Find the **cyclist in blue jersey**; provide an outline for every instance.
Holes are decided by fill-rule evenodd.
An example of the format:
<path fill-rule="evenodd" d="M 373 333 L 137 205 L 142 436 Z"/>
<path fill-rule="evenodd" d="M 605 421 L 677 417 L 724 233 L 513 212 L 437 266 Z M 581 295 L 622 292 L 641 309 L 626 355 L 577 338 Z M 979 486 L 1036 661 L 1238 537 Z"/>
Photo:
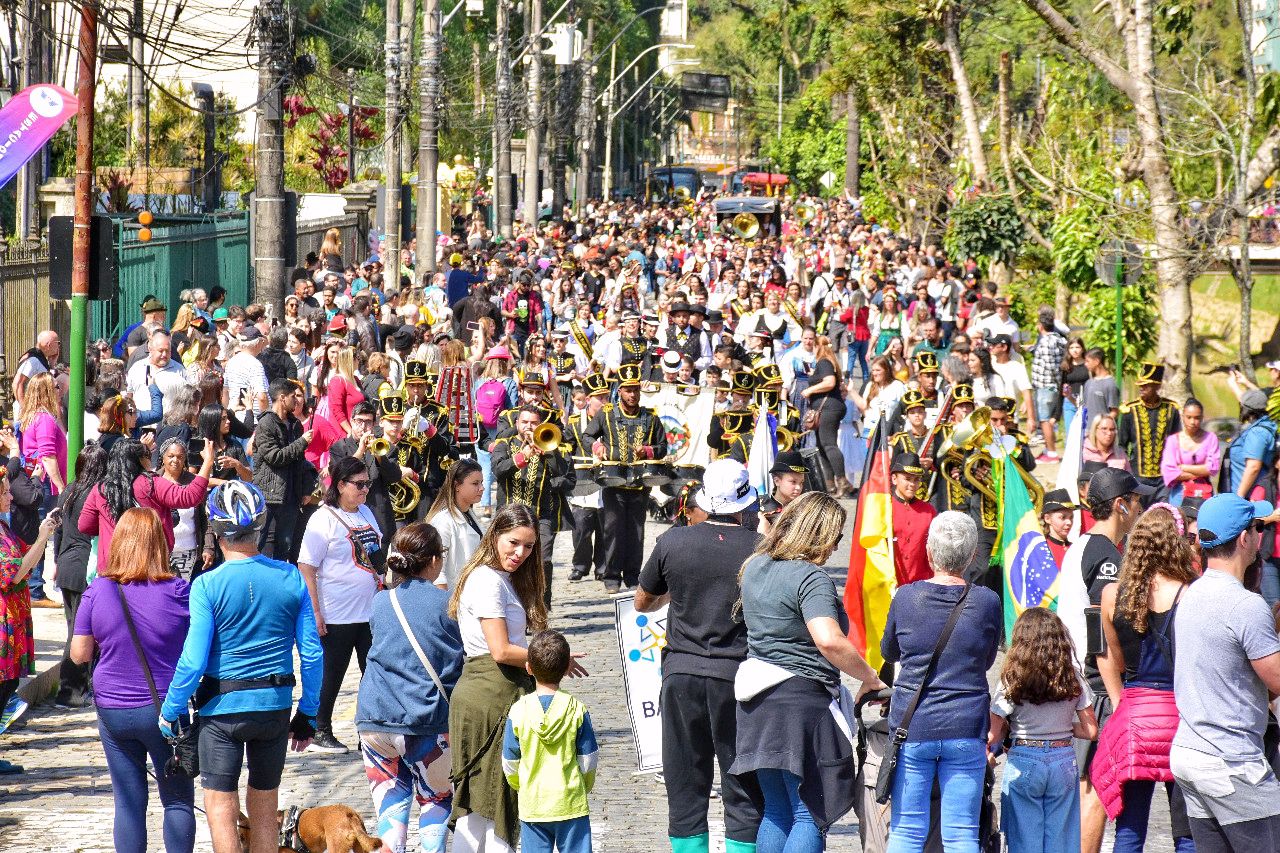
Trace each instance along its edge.
<path fill-rule="evenodd" d="M 191 626 L 160 715 L 159 726 L 169 737 L 192 696 L 199 716 L 199 748 L 204 802 L 215 853 L 239 853 L 241 846 L 237 829 L 240 806 L 238 792 L 241 769 L 247 754 L 248 774 L 247 811 L 252 839 L 251 853 L 276 853 L 278 789 L 288 746 L 301 752 L 314 738 L 322 674 L 322 652 L 310 598 L 298 568 L 260 555 L 256 543 L 268 509 L 263 494 L 255 485 L 234 480 L 212 490 L 206 502 L 209 521 L 227 560 L 217 569 L 199 576 L 190 593 Z M 302 689 L 296 712 L 290 721 L 294 687 L 293 654 L 295 643 L 300 657 Z"/>

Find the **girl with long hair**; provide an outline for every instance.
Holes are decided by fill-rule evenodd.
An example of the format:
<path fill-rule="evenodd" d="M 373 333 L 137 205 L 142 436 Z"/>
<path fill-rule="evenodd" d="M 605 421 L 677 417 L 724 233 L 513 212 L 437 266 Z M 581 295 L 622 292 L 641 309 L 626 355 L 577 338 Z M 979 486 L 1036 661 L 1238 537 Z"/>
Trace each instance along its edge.
<path fill-rule="evenodd" d="M 208 478 L 212 470 L 213 456 L 206 445 L 197 475 L 187 485 L 179 485 L 153 474 L 151 453 L 142 442 L 131 439 L 121 439 L 115 443 L 110 452 L 104 478 L 93 487 L 76 522 L 80 533 L 99 536 L 98 569 L 100 574 L 106 566 L 115 527 L 124 513 L 136 506 L 154 509 L 160 515 L 167 550 L 173 547 L 173 510 L 192 508 L 204 499 L 208 488 Z"/>
<path fill-rule="evenodd" d="M 355 712 L 361 751 L 378 818 L 377 831 L 387 851 L 405 850 L 411 804 L 415 796 L 419 803 L 418 838 L 423 853 L 445 853 L 448 818 L 452 807 L 451 754 L 448 736 L 449 693 L 456 684 L 463 668 L 463 647 L 458 623 L 447 614 L 449 594 L 436 586 L 446 549 L 436 529 L 422 521 L 403 527 L 392 540 L 386 563 L 393 587 L 374 596 L 370 622 L 373 638 Z M 417 659 L 420 649 L 440 682 Z"/>
<path fill-rule="evenodd" d="M 57 496 L 65 487 L 67 476 L 67 436 L 61 425 L 61 407 L 52 374 L 45 372 L 32 377 L 27 383 L 18 423 L 21 440 L 21 450 L 24 458 L 37 462 L 43 473 L 39 475 L 46 485 L 46 497 Z"/>
<path fill-rule="evenodd" d="M 330 347 L 330 355 L 333 360 L 333 373 L 327 379 L 325 395 L 329 403 L 328 420 L 349 436 L 352 432 L 350 421 L 352 408 L 366 399 L 356 378 L 356 356 L 354 347 L 340 345 L 335 354 Z"/>
<path fill-rule="evenodd" d="M 847 515 L 837 500 L 819 491 L 802 495 L 785 508 L 740 571 L 741 615 L 747 630 L 750 659 L 772 665 L 769 678 L 739 697 L 737 709 L 736 758 L 729 772 L 738 777 L 754 773 L 764 796 L 764 814 L 756 842 L 760 853 L 818 853 L 823 847 L 823 832 L 843 815 L 828 808 L 831 803 L 852 804 L 855 781 L 851 762 L 848 773 L 816 773 L 817 768 L 853 760 L 852 750 L 829 711 L 832 699 L 839 695 L 841 672 L 862 682 L 864 691 L 883 687 L 878 677 L 847 638 L 848 622 L 833 582 L 823 567 L 838 545 Z M 781 680 L 771 672 L 784 669 L 788 677 Z M 805 768 L 804 787 L 797 768 Z"/>
<path fill-rule="evenodd" d="M 455 584 L 449 603 L 449 615 L 458 621 L 466 657 L 462 674 L 451 696 L 449 722 L 455 786 L 452 819 L 455 823 L 453 849 L 459 853 L 501 853 L 515 850 L 519 836 L 518 797 L 503 778 L 501 737 L 495 737 L 515 700 L 533 691 L 534 683 L 526 671 L 528 635 L 547 628 L 543 570 L 537 517 L 521 503 L 502 506 Z M 587 674 L 575 660 L 569 674 L 575 676 Z"/>
<path fill-rule="evenodd" d="M 1083 387 L 1090 377 L 1084 358 L 1086 348 L 1083 340 L 1078 337 L 1070 340 L 1060 368 L 1063 391 L 1062 413 L 1063 419 L 1063 435 L 1066 436 L 1083 395 Z"/>
<path fill-rule="evenodd" d="M 1090 692 L 1076 668 L 1074 647 L 1066 627 L 1053 611 L 1035 606 L 1023 612 L 1015 623 L 996 692 L 991 704 L 989 744 L 994 749 L 1011 733 L 1013 740 L 1002 782 L 1000 821 L 1010 849 L 1023 853 L 1066 853 L 1080 850 L 1080 802 L 1076 756 L 1070 738 L 1094 739 L 1098 727 Z"/>
<path fill-rule="evenodd" d="M 313 277 L 317 282 L 323 281 L 325 275 L 330 272 L 337 272 L 340 277 L 344 269 L 342 256 L 343 252 L 343 244 L 341 231 L 337 228 L 329 228 L 324 234 L 319 254 L 320 265 Z"/>
<path fill-rule="evenodd" d="M 817 340 L 814 365 L 809 378 L 809 385 L 801 392 L 811 410 L 817 411 L 816 437 L 821 459 L 825 467 L 825 479 L 828 491 L 837 497 L 854 494 L 854 489 L 845 476 L 845 461 L 839 445 L 839 426 L 845 415 L 842 372 L 828 336 L 820 336 Z"/>
<path fill-rule="evenodd" d="M 870 378 L 864 383 L 860 392 L 854 389 L 851 380 L 848 389 L 848 396 L 862 413 L 863 437 L 868 438 L 883 415 L 885 418 L 906 390 L 906 386 L 893 375 L 892 366 L 888 359 L 882 356 L 873 359 L 869 370 Z"/>
<path fill-rule="evenodd" d="M 141 655 L 161 697 L 168 691 L 189 627 L 189 585 L 169 570 L 169 554 L 161 515 L 151 508 L 130 508 L 120 516 L 109 561 L 86 592 L 76 620 L 71 656 L 76 663 L 87 664 L 99 653 L 92 679 L 99 731 L 115 799 L 114 832 L 115 850 L 141 853 L 149 849 L 146 818 L 150 785 L 146 760 L 149 755 L 163 810 L 164 848 L 172 853 L 193 851 L 195 838 L 194 781 L 164 769 L 173 752 L 157 726 L 156 712 L 147 680 L 139 677 Z M 137 647 L 132 637 L 130 626 L 137 632 Z"/>
<path fill-rule="evenodd" d="M 444 564 L 436 584 L 452 589 L 463 569 L 478 549 L 483 535 L 482 526 L 472 512 L 472 508 L 480 502 L 484 495 L 484 473 L 479 461 L 464 457 L 453 464 L 447 472 L 443 483 L 426 516 L 427 520 L 439 533 L 445 544 Z"/>
<path fill-rule="evenodd" d="M 1143 513 L 1127 537 L 1118 583 L 1103 588 L 1101 606 L 1106 651 L 1097 657 L 1097 666 L 1103 681 L 1109 706 L 1099 708 L 1099 721 L 1104 724 L 1091 770 L 1092 780 L 1109 818 L 1116 821 L 1115 850 L 1119 853 L 1135 853 L 1144 849 L 1151 804 L 1156 782 L 1164 782 L 1169 796 L 1172 829 L 1177 853 L 1194 850 L 1184 798 L 1175 782 L 1167 759 L 1178 719 L 1173 689 L 1173 675 L 1176 662 L 1173 624 L 1180 597 L 1197 576 L 1184 520 L 1178 509 L 1160 502 Z"/>
<path fill-rule="evenodd" d="M 967 359 L 975 400 L 984 405 L 986 400 L 993 396 L 1004 396 L 1005 389 L 1003 379 L 994 370 L 989 351 L 984 347 L 971 349 Z"/>
<path fill-rule="evenodd" d="M 888 348 L 891 339 L 904 335 L 906 322 L 904 313 L 900 308 L 896 291 L 888 290 L 883 296 L 879 310 L 873 310 L 871 321 L 871 331 L 875 342 L 871 353 L 876 356 L 884 354 Z"/>

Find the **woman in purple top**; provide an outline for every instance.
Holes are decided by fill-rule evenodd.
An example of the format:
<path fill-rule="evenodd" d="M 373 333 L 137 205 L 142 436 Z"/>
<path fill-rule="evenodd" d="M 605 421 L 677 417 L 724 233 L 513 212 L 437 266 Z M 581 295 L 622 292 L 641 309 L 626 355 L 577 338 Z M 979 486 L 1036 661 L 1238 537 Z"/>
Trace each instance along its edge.
<path fill-rule="evenodd" d="M 77 614 L 70 658 L 77 663 L 88 663 L 98 651 L 93 681 L 100 736 L 106 756 L 115 802 L 114 842 L 116 851 L 143 853 L 148 849 L 146 818 L 149 789 L 146 761 L 150 754 L 164 811 L 163 832 L 166 853 L 190 853 L 194 847 L 194 787 L 192 779 L 166 773 L 165 766 L 171 752 L 156 723 L 160 700 L 168 689 L 189 628 L 189 584 L 169 571 L 169 551 L 159 515 L 151 508 L 131 508 L 116 523 L 108 565 L 84 594 Z M 138 644 L 133 641 L 129 627 L 129 616 L 136 628 Z M 148 685 L 147 670 L 155 683 L 155 695 Z"/>
<path fill-rule="evenodd" d="M 1202 427 L 1204 413 L 1202 403 L 1190 397 L 1182 408 L 1182 430 L 1166 438 L 1161 461 L 1161 473 L 1169 492 L 1169 503 L 1179 507 L 1186 498 L 1206 499 L 1214 494 L 1214 484 L 1221 469 L 1222 457 L 1219 440 L 1216 434 Z"/>

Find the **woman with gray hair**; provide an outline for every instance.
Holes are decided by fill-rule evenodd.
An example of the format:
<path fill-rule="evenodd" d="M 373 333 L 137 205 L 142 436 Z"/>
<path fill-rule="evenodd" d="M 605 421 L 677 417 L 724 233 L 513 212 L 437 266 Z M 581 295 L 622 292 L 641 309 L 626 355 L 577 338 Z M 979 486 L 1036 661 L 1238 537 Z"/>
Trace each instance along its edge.
<path fill-rule="evenodd" d="M 922 852 L 930 829 L 930 799 L 936 777 L 941 789 L 941 837 L 947 849 L 978 850 L 980 812 L 986 768 L 990 698 L 986 673 L 995 661 L 1001 630 L 1001 604 L 996 592 L 967 583 L 962 576 L 977 548 L 978 530 L 969 515 L 951 510 L 938 515 L 930 525 L 925 551 L 934 577 L 899 588 L 892 600 L 880 648 L 885 661 L 900 664 L 888 717 L 891 733 L 906 728 L 893 781 L 889 853 Z M 914 713 L 904 721 L 908 707 L 914 704 Z M 943 630 L 953 622 L 948 638 Z"/>

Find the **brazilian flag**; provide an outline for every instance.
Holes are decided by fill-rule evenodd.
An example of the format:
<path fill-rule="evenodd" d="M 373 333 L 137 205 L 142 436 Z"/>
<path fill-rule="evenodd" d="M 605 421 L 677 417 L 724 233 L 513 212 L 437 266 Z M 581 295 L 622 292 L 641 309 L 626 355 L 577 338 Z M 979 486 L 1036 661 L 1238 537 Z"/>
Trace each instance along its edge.
<path fill-rule="evenodd" d="M 1045 540 L 1034 503 L 1012 457 L 1005 456 L 1003 460 L 1003 509 L 1001 535 L 1005 590 L 1004 616 L 1006 636 L 1011 636 L 1015 620 L 1026 609 L 1039 606 L 1057 610 L 1059 568 Z"/>

